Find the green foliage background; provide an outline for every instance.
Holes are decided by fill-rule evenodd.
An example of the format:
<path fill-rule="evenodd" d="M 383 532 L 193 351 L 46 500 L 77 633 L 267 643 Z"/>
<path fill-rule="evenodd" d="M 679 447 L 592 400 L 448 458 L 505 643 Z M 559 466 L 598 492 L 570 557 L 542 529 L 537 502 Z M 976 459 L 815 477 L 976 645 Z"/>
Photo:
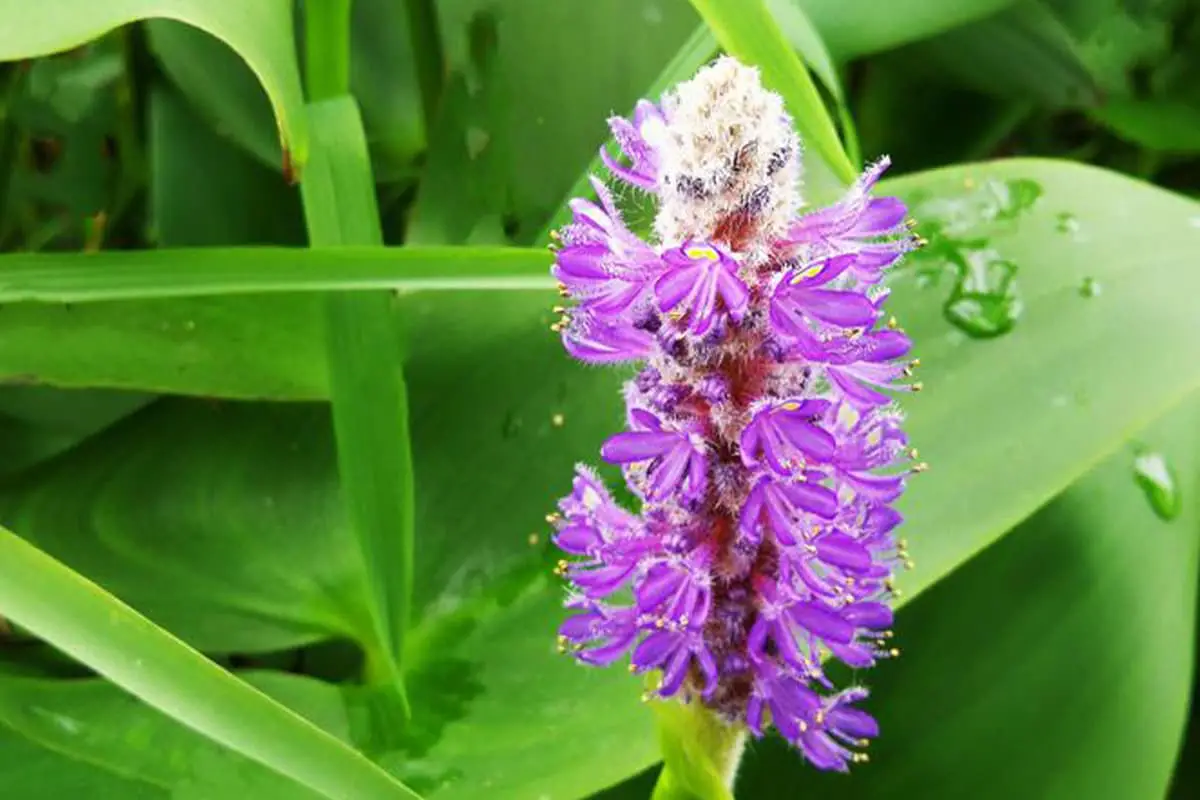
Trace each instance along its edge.
<path fill-rule="evenodd" d="M 864 163 L 888 152 L 895 166 L 882 191 L 905 198 L 931 245 L 895 272 L 891 307 L 915 342 L 926 391 L 907 402 L 912 437 L 931 466 L 902 500 L 914 570 L 905 577 L 897 631 L 904 656 L 864 677 L 885 733 L 853 777 L 817 774 L 775 738 L 751 744 L 733 794 L 751 800 L 835 793 L 850 797 L 1194 798 L 1200 723 L 1190 722 L 1197 605 L 1200 347 L 1200 5 L 1186 0 L 288 0 L 0 0 L 0 616 L 0 793 L 6 798 L 481 798 L 618 800 L 650 796 L 662 760 L 652 718 L 628 673 L 580 669 L 553 652 L 561 599 L 543 515 L 620 419 L 619 373 L 570 363 L 553 334 L 546 234 L 596 165 L 607 118 L 689 76 L 721 49 L 755 65 L 787 102 L 807 143 L 806 195 L 829 202 Z M 630 220 L 644 225 L 647 212 L 628 195 Z"/>

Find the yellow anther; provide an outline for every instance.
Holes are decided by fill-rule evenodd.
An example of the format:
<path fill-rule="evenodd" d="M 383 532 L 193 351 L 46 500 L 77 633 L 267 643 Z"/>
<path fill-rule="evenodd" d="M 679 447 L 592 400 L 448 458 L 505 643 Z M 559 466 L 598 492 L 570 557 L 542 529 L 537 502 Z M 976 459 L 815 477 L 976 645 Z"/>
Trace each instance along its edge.
<path fill-rule="evenodd" d="M 893 658 L 899 657 L 900 653 L 900 648 L 893 648 L 888 651 L 889 656 Z"/>
<path fill-rule="evenodd" d="M 553 230 L 549 232 L 549 238 L 555 241 L 560 241 L 561 239 L 560 235 L 557 230 Z"/>
<path fill-rule="evenodd" d="M 568 297 L 570 294 L 568 287 L 564 284 L 559 283 L 557 288 L 558 294 L 562 297 Z"/>
<path fill-rule="evenodd" d="M 886 324 L 889 329 L 895 330 L 898 326 L 898 320 L 893 316 L 888 319 Z"/>
<path fill-rule="evenodd" d="M 915 561 L 912 559 L 905 559 L 903 565 L 907 570 L 911 570 L 915 568 Z"/>
<path fill-rule="evenodd" d="M 548 327 L 552 332 L 561 333 L 565 329 L 566 325 L 563 321 L 559 321 L 552 324 Z"/>
<path fill-rule="evenodd" d="M 923 390 L 923 382 L 916 382 L 910 385 L 911 391 L 915 392 L 919 392 Z"/>
<path fill-rule="evenodd" d="M 928 471 L 930 465 L 926 462 L 921 462 L 913 465 L 912 470 L 915 473 L 922 473 Z"/>
<path fill-rule="evenodd" d="M 919 358 L 915 358 L 910 361 L 909 366 L 915 369 L 921 365 L 921 361 Z"/>
<path fill-rule="evenodd" d="M 562 519 L 561 515 L 555 512 L 553 512 L 546 515 L 545 519 L 547 523 L 554 524 Z"/>
<path fill-rule="evenodd" d="M 909 449 L 908 454 L 910 458 L 915 459 L 919 458 L 919 451 L 915 447 Z"/>
<path fill-rule="evenodd" d="M 552 312 L 556 314 L 565 314 L 569 310 L 568 307 L 563 306 L 559 306 L 555 305 L 557 306 L 552 307 Z"/>

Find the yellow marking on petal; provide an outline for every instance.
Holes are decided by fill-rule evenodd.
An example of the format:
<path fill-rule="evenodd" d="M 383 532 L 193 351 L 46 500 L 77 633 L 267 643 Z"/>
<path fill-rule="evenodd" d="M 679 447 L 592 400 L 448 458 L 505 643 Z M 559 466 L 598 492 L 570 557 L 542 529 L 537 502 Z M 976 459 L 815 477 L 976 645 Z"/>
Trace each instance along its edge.
<path fill-rule="evenodd" d="M 789 401 L 781 404 L 781 409 L 789 412 L 798 410 L 800 407 L 800 403 L 793 401 Z"/>
<path fill-rule="evenodd" d="M 825 268 L 827 264 L 819 263 L 803 270 L 796 274 L 791 280 L 791 284 L 795 285 L 803 281 L 818 276 Z"/>
<path fill-rule="evenodd" d="M 694 260 L 699 260 L 716 261 L 720 258 L 718 253 L 713 248 L 704 246 L 695 246 L 693 247 L 685 248 L 684 252 L 687 257 Z"/>

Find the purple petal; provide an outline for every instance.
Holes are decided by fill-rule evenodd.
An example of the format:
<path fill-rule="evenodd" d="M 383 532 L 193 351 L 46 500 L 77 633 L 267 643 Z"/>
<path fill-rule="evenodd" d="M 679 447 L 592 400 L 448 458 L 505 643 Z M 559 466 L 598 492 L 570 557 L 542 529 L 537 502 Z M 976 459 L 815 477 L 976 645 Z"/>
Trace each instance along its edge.
<path fill-rule="evenodd" d="M 632 431 L 619 433 L 611 437 L 602 445 L 601 456 L 607 463 L 620 464 L 636 462 L 659 457 L 677 446 L 680 441 L 679 433 L 652 431 Z"/>
<path fill-rule="evenodd" d="M 872 562 L 870 553 L 864 546 L 850 536 L 838 533 L 832 533 L 820 537 L 813 542 L 819 559 L 825 563 L 854 571 L 860 571 L 869 568 Z"/>
<path fill-rule="evenodd" d="M 797 302 L 805 313 L 824 322 L 842 327 L 862 327 L 872 325 L 878 317 L 878 311 L 868 298 L 858 292 L 821 289 L 805 289 L 797 292 Z"/>
<path fill-rule="evenodd" d="M 837 613 L 819 604 L 812 602 L 803 602 L 789 607 L 788 613 L 797 624 L 820 638 L 836 643 L 848 644 L 853 640 L 857 627 L 846 620 Z"/>

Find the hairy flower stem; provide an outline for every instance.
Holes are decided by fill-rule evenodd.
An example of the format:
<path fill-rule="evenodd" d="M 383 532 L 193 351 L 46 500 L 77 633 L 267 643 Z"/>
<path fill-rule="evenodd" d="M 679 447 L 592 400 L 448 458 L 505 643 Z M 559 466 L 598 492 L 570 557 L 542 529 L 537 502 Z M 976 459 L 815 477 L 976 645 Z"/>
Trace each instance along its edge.
<path fill-rule="evenodd" d="M 660 742 L 665 761 L 650 800 L 733 800 L 732 790 L 747 738 L 745 726 L 729 723 L 699 704 L 654 703 Z"/>

